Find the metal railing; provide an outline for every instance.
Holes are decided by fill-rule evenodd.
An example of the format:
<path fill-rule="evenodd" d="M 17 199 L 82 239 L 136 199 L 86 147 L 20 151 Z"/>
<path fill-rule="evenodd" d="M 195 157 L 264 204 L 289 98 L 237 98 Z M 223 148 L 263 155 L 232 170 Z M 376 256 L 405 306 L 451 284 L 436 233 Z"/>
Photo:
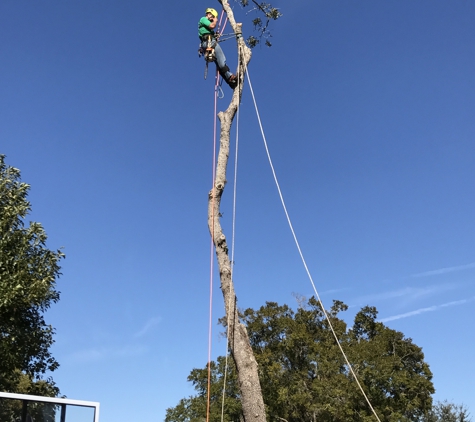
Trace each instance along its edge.
<path fill-rule="evenodd" d="M 21 401 L 21 416 L 16 418 L 15 421 L 22 422 L 36 422 L 31 416 L 29 412 L 29 407 L 33 403 L 40 403 L 49 404 L 56 408 L 60 413 L 54 417 L 54 421 L 58 421 L 57 416 L 59 416 L 59 422 L 69 422 L 67 418 L 67 406 L 73 406 L 93 409 L 93 420 L 81 421 L 79 422 L 99 422 L 99 409 L 100 405 L 99 402 L 94 402 L 68 399 L 66 398 L 48 397 L 10 393 L 0 392 L 0 404 L 4 399 L 11 400 L 16 400 Z"/>

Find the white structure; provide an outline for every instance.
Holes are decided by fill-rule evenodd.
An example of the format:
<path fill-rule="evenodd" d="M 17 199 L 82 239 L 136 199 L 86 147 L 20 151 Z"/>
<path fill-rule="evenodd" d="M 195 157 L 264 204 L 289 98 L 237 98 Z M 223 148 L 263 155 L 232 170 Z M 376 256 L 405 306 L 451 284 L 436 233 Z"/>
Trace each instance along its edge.
<path fill-rule="evenodd" d="M 28 408 L 32 409 L 42 405 L 48 407 L 49 403 L 49 410 L 54 409 L 53 414 L 55 416 L 50 416 L 50 420 L 56 422 L 99 422 L 99 402 L 94 402 L 84 401 L 61 398 L 55 398 L 29 395 L 8 393 L 0 392 L 0 407 L 6 401 L 21 401 L 22 410 L 21 417 L 17 420 L 20 422 L 34 421 L 34 418 L 31 418 Z"/>

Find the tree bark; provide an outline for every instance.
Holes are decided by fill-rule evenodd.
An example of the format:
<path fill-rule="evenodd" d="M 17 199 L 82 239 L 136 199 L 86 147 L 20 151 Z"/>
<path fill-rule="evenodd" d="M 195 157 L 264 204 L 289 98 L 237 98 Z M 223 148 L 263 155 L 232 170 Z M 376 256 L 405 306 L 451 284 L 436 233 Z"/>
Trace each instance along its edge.
<path fill-rule="evenodd" d="M 234 90 L 230 104 L 226 111 L 217 114 L 221 124 L 220 133 L 220 144 L 214 185 L 209 194 L 208 211 L 208 226 L 215 246 L 220 275 L 221 288 L 223 295 L 227 320 L 227 327 L 231 353 L 236 366 L 241 394 L 241 400 L 244 418 L 246 422 L 266 422 L 265 409 L 258 374 L 258 366 L 252 350 L 246 328 L 239 320 L 237 308 L 237 300 L 233 283 L 231 266 L 226 239 L 219 221 L 221 199 L 226 182 L 226 173 L 230 147 L 230 134 L 231 126 L 241 100 L 245 71 L 251 58 L 251 51 L 246 45 L 241 35 L 241 24 L 237 24 L 227 0 L 219 0 L 226 12 L 230 23 L 237 37 L 238 55 L 238 85 Z"/>

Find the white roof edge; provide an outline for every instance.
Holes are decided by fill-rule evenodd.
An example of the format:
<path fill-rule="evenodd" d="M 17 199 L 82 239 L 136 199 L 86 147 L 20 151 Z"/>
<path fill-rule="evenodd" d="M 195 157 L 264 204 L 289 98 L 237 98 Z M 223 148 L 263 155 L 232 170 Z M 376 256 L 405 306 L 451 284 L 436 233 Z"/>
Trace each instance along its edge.
<path fill-rule="evenodd" d="M 33 395 L 19 394 L 12 393 L 0 392 L 0 398 L 18 399 L 21 400 L 36 401 L 52 403 L 61 404 L 91 407 L 99 409 L 100 402 L 95 402 L 78 400 L 74 400 L 65 398 L 51 397 L 37 396 Z"/>

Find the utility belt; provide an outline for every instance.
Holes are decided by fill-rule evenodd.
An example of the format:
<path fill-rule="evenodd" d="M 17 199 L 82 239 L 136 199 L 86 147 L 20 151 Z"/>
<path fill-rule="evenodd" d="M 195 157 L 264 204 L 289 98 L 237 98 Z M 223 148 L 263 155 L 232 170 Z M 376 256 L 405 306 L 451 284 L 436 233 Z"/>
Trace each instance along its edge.
<path fill-rule="evenodd" d="M 200 38 L 202 42 L 206 41 L 210 41 L 214 39 L 214 34 L 205 34 L 200 37 Z"/>
<path fill-rule="evenodd" d="M 209 62 L 215 61 L 216 59 L 214 48 L 212 42 L 214 38 L 214 34 L 205 34 L 200 37 L 201 43 L 199 51 L 199 56 L 204 55 L 206 61 Z M 205 43 L 206 41 L 206 47 L 201 44 Z"/>

